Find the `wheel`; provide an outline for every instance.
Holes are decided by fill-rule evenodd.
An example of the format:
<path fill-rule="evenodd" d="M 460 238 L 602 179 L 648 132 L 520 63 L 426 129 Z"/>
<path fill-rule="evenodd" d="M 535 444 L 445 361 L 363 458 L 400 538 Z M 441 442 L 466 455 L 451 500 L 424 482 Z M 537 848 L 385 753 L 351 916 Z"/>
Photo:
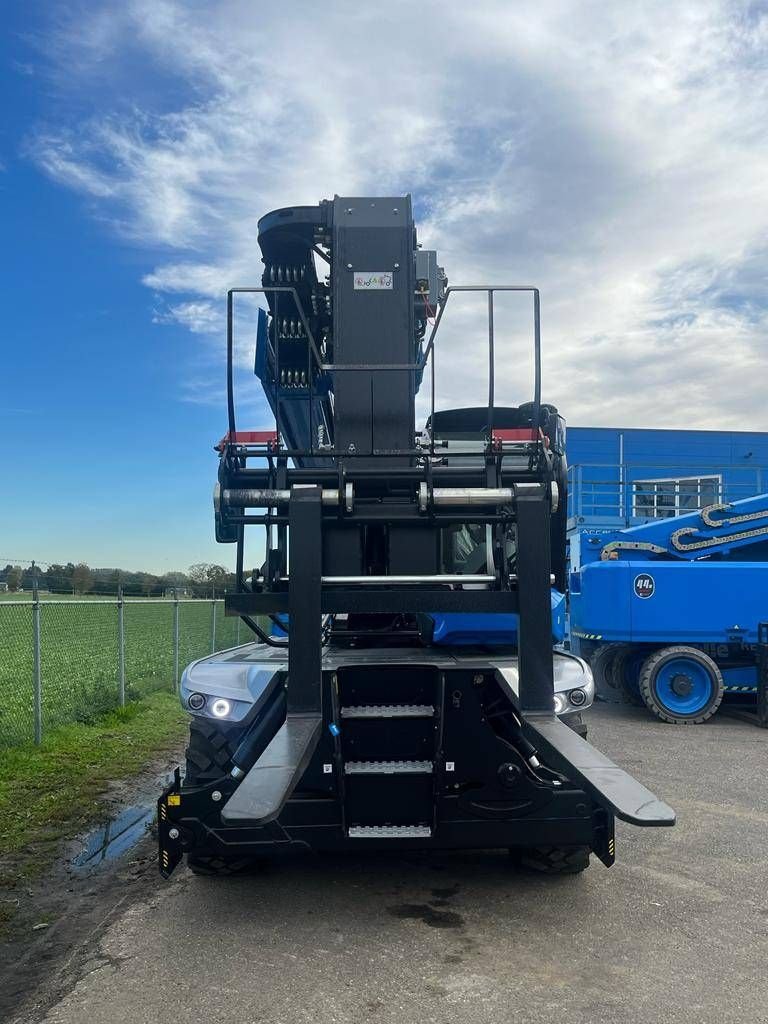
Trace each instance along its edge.
<path fill-rule="evenodd" d="M 206 857 L 189 854 L 186 859 L 188 868 L 195 874 L 205 876 L 226 876 L 246 873 L 252 870 L 257 862 L 251 859 L 243 858 Z"/>
<path fill-rule="evenodd" d="M 239 741 L 240 730 L 227 730 L 210 721 L 193 719 L 190 725 L 189 743 L 186 749 L 186 772 L 183 784 L 187 787 L 205 784 L 216 781 L 226 775 L 231 765 L 231 759 Z"/>
<path fill-rule="evenodd" d="M 577 847 L 548 847 L 514 848 L 510 849 L 510 854 L 517 867 L 531 871 L 549 875 L 578 874 L 585 870 L 589 866 L 590 856 L 590 848 L 583 846 Z"/>
<path fill-rule="evenodd" d="M 644 663 L 639 678 L 639 689 L 645 703 L 651 712 L 663 721 L 675 724 L 696 724 L 704 722 L 714 714 L 722 702 L 724 690 L 722 675 L 716 663 L 698 648 L 686 646 L 670 646 L 654 652 Z"/>
<path fill-rule="evenodd" d="M 597 647 L 590 660 L 590 665 L 595 683 L 596 691 L 599 695 L 605 695 L 607 690 L 613 690 L 615 686 L 613 675 L 613 662 L 617 653 L 623 648 L 623 644 L 611 643 Z"/>
<path fill-rule="evenodd" d="M 641 669 L 647 657 L 647 650 L 630 645 L 620 645 L 621 649 L 616 652 L 612 664 L 612 673 L 614 684 L 627 702 L 638 707 L 643 707 L 645 703 L 639 688 L 639 678 Z"/>
<path fill-rule="evenodd" d="M 582 712 L 575 712 L 575 713 L 564 715 L 560 717 L 561 721 L 585 740 L 587 736 L 587 726 L 583 720 Z"/>

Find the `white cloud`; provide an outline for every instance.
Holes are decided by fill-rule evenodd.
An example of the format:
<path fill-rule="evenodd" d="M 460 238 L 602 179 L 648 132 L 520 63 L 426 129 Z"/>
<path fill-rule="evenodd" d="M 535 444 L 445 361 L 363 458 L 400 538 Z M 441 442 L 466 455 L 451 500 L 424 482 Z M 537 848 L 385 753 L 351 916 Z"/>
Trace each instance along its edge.
<path fill-rule="evenodd" d="M 57 31 L 50 53 L 61 82 L 92 90 L 98 111 L 85 122 L 38 131 L 29 148 L 49 175 L 92 198 L 130 240 L 166 253 L 143 277 L 158 299 L 158 320 L 172 319 L 196 333 L 219 335 L 225 286 L 257 282 L 261 271 L 255 223 L 266 210 L 341 194 L 415 193 L 423 243 L 437 246 L 452 282 L 533 282 L 542 286 L 546 397 L 560 405 L 572 423 L 768 427 L 763 391 L 766 326 L 766 158 L 768 15 L 756 4 L 707 0 L 621 4 L 551 2 L 522 13 L 504 0 L 481 0 L 471 5 L 393 0 L 385 10 L 348 1 L 321 6 L 305 0 L 273 12 L 245 0 L 209 5 L 173 0 L 134 0 Z M 458 305 L 448 316 L 441 360 L 438 387 L 447 402 L 478 396 L 484 387 L 484 322 Z M 504 398 L 525 399 L 523 333 L 499 357 Z M 509 330 L 524 325 L 510 314 Z"/>

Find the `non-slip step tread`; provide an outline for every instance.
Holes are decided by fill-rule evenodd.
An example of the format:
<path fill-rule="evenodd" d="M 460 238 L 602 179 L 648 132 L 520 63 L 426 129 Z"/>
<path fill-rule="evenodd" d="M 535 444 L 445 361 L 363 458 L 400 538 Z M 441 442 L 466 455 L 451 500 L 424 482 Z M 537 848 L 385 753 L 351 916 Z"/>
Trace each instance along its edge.
<path fill-rule="evenodd" d="M 428 774 L 433 772 L 433 762 L 426 760 L 399 761 L 391 760 L 380 760 L 378 761 L 351 761 L 346 763 L 344 767 L 345 773 L 349 775 L 370 774 L 374 775 L 389 774 Z"/>
<path fill-rule="evenodd" d="M 373 839 L 389 839 L 428 838 L 432 837 L 432 830 L 430 826 L 424 825 L 370 825 L 366 826 L 354 825 L 348 828 L 348 838 Z"/>
<path fill-rule="evenodd" d="M 435 710 L 433 705 L 407 704 L 392 705 L 378 704 L 370 705 L 356 705 L 341 708 L 341 717 L 349 719 L 394 718 L 410 718 L 433 717 Z"/>

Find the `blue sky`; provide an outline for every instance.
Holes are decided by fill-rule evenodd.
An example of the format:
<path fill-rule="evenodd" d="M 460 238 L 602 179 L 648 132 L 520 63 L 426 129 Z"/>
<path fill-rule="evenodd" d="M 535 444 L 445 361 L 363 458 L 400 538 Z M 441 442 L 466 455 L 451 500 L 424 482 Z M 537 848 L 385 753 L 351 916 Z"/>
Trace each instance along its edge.
<path fill-rule="evenodd" d="M 520 16 L 503 0 L 451 5 L 425 0 L 418 8 L 423 30 L 411 31 L 413 5 L 395 0 L 382 9 L 344 0 L 327 6 L 300 1 L 278 9 L 244 0 L 134 0 L 49 3 L 10 6 L 4 13 L 0 194 L 4 241 L 0 558 L 85 561 L 161 571 L 230 556 L 212 537 L 210 495 L 216 467 L 211 447 L 223 431 L 222 322 L 225 287 L 258 281 L 255 221 L 268 209 L 340 194 L 414 193 L 423 243 L 438 248 L 452 282 L 533 282 L 542 286 L 546 393 L 574 424 L 768 429 L 765 396 L 768 62 L 768 14 L 762 2 L 546 3 Z M 471 309 L 458 306 L 444 342 L 439 387 L 445 405 L 482 391 L 483 367 L 471 348 L 477 324 Z M 523 340 L 510 310 L 509 344 L 500 359 L 509 401 L 521 401 Z M 264 426 L 263 404 L 250 393 L 241 423 Z M 244 334 L 242 365 L 250 359 L 250 339 Z"/>

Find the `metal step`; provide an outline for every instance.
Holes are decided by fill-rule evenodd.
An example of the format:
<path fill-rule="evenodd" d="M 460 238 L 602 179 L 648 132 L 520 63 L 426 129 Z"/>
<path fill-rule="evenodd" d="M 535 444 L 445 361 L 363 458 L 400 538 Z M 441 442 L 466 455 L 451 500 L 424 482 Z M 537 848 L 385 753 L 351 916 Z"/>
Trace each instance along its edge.
<path fill-rule="evenodd" d="M 341 708 L 341 717 L 349 719 L 412 718 L 433 717 L 436 709 L 431 705 L 406 704 L 398 705 L 360 705 Z"/>
<path fill-rule="evenodd" d="M 432 837 L 432 829 L 426 825 L 380 825 L 364 826 L 359 825 L 348 827 L 348 838 L 371 839 L 393 839 L 428 838 Z"/>
<path fill-rule="evenodd" d="M 347 762 L 344 767 L 345 774 L 352 775 L 368 774 L 372 775 L 391 774 L 429 774 L 433 772 L 433 762 L 424 760 L 418 761 L 355 761 Z"/>

